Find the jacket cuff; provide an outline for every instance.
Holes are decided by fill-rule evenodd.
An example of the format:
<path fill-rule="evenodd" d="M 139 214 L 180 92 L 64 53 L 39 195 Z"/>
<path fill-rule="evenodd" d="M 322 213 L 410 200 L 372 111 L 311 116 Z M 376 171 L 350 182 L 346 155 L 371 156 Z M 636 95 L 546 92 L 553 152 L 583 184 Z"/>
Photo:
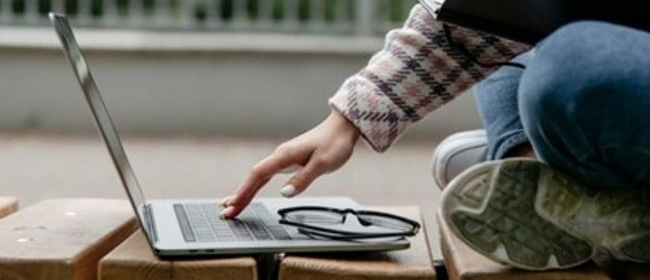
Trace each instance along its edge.
<path fill-rule="evenodd" d="M 342 86 L 334 96 L 330 98 L 329 105 L 340 113 L 356 126 L 365 142 L 374 150 L 381 153 L 386 151 L 406 130 L 410 126 L 411 122 L 401 109 L 396 106 L 392 101 L 385 96 L 371 83 L 367 81 L 363 81 L 364 78 L 358 75 L 354 75 L 344 82 Z"/>

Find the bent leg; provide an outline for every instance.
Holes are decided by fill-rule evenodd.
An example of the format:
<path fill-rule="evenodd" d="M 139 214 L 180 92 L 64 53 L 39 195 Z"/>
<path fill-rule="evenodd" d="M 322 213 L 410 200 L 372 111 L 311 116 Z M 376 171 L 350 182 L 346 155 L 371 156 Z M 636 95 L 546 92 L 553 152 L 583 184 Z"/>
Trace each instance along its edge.
<path fill-rule="evenodd" d="M 619 188 L 650 186 L 650 102 L 650 34 L 633 29 L 605 23 L 593 22 L 580 22 L 568 25 L 555 32 L 535 48 L 519 85 L 519 110 L 524 128 L 539 158 L 550 165 L 568 173 L 596 188 Z"/>
<path fill-rule="evenodd" d="M 480 116 L 487 134 L 488 142 L 488 160 L 501 159 L 518 147 L 529 142 L 520 119 L 518 105 L 518 90 L 520 82 L 524 69 L 506 66 L 501 68 L 489 76 L 475 87 L 474 94 Z M 530 59 L 530 52 L 526 52 L 515 59 L 514 61 L 526 65 Z"/>

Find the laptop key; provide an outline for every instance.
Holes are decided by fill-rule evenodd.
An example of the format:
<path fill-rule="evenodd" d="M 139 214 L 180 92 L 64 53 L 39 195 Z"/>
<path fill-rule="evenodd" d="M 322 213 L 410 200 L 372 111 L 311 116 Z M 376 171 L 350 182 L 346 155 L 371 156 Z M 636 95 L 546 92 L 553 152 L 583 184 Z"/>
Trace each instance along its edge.
<path fill-rule="evenodd" d="M 255 239 L 253 237 L 247 228 L 244 222 L 238 219 L 232 219 L 227 221 L 228 226 L 229 225 L 235 236 L 238 241 L 251 241 Z"/>
<path fill-rule="evenodd" d="M 292 239 L 288 232 L 286 231 L 285 227 L 278 222 L 276 217 L 267 209 L 265 205 L 259 203 L 251 207 L 255 212 L 263 223 L 264 223 L 266 228 L 270 233 L 274 239 L 279 240 L 290 240 Z"/>
<path fill-rule="evenodd" d="M 292 238 L 284 228 L 283 226 L 279 225 L 277 226 L 267 226 L 268 229 L 271 234 L 275 239 L 280 240 L 291 240 Z"/>
<path fill-rule="evenodd" d="M 221 205 L 208 203 L 206 204 L 202 204 L 201 208 L 208 218 L 211 228 L 216 237 L 217 241 L 234 241 L 238 240 L 236 237 L 237 233 L 231 227 L 228 220 L 223 220 L 219 218 L 219 213 L 223 208 Z M 249 241 L 253 239 L 251 238 L 244 237 L 239 239 L 243 241 Z M 249 235 L 248 231 L 241 230 L 239 234 Z"/>
<path fill-rule="evenodd" d="M 216 241 L 226 242 L 229 241 L 235 241 L 237 240 L 235 236 L 231 235 L 226 235 L 222 236 L 218 235 L 216 237 Z"/>
<path fill-rule="evenodd" d="M 256 240 L 271 240 L 273 239 L 271 235 L 269 234 L 260 221 L 254 220 L 256 221 L 249 221 L 247 224 L 252 233 Z"/>
<path fill-rule="evenodd" d="M 200 242 L 229 241 L 280 240 L 291 240 L 291 237 L 283 226 L 278 223 L 275 216 L 261 203 L 253 203 L 245 210 L 240 215 L 238 219 L 224 220 L 219 219 L 218 216 L 223 207 L 215 203 L 205 203 L 199 204 L 184 204 L 188 222 L 193 233 L 194 238 Z"/>
<path fill-rule="evenodd" d="M 215 220 L 219 220 L 220 212 L 221 212 L 223 208 L 221 205 L 217 204 L 202 204 L 201 207 L 207 218 L 208 218 L 212 221 Z"/>
<path fill-rule="evenodd" d="M 201 208 L 199 204 L 185 204 L 184 206 L 187 213 L 190 224 L 194 232 L 196 237 L 199 242 L 212 242 L 216 241 L 215 236 L 212 230 L 208 220 Z"/>
<path fill-rule="evenodd" d="M 235 237 L 232 231 L 228 226 L 227 224 L 223 223 L 224 224 L 219 224 L 213 223 L 211 228 L 216 237 L 217 241 L 231 241 L 235 240 Z"/>

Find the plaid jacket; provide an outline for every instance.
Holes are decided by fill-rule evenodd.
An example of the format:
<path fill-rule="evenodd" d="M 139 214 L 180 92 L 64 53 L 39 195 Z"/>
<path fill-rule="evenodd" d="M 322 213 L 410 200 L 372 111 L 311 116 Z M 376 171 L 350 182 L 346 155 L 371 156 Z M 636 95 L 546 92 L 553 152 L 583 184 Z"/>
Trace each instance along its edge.
<path fill-rule="evenodd" d="M 329 101 L 330 106 L 337 110 L 349 119 L 359 130 L 366 141 L 378 152 L 384 152 L 404 133 L 409 126 L 462 93 L 496 69 L 492 67 L 483 67 L 476 64 L 449 44 L 441 22 L 436 21 L 421 5 L 415 5 L 403 27 L 392 31 L 387 34 L 384 48 L 371 58 L 367 66 L 344 82 L 338 91 Z M 529 46 L 486 34 L 456 26 L 449 26 L 452 41 L 462 45 L 481 62 L 508 61 L 519 53 L 527 50 Z"/>

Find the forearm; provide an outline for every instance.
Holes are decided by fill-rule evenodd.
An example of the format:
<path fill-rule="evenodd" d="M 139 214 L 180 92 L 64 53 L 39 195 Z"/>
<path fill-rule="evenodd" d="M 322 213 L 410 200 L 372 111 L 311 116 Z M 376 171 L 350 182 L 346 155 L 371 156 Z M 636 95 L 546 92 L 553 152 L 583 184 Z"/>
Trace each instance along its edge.
<path fill-rule="evenodd" d="M 345 81 L 339 90 L 330 100 L 330 105 L 351 121 L 358 129 L 365 140 L 377 151 L 382 152 L 388 149 L 406 130 L 409 126 L 466 90 L 495 69 L 494 67 L 482 67 L 475 64 L 448 43 L 441 21 L 437 21 L 417 4 L 402 28 L 388 32 L 384 48 L 373 56 L 365 68 Z M 527 50 L 527 46 L 459 27 L 451 26 L 451 33 L 454 41 L 465 46 L 479 61 L 507 61 L 521 51 Z"/>

